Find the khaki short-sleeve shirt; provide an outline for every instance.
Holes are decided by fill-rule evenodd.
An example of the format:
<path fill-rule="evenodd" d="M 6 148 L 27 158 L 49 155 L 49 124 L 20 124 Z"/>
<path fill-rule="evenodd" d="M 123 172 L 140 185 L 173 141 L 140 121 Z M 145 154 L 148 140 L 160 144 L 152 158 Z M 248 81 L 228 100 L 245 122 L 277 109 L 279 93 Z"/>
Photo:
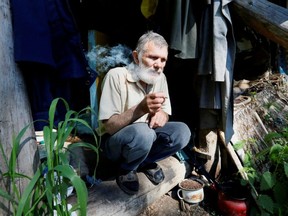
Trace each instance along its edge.
<path fill-rule="evenodd" d="M 148 85 L 147 92 L 144 89 L 139 82 L 134 79 L 131 74 L 126 67 L 118 67 L 108 71 L 102 82 L 102 91 L 100 99 L 99 110 L 99 120 L 104 120 L 108 119 L 113 115 L 122 113 L 132 107 L 140 103 L 140 101 L 144 98 L 146 94 L 153 92 L 164 92 L 167 98 L 163 104 L 162 109 L 165 112 L 170 115 L 172 114 L 167 82 L 166 77 L 163 72 L 161 74 L 161 78 L 156 84 L 152 85 Z M 134 122 L 147 122 L 148 113 L 137 120 Z"/>

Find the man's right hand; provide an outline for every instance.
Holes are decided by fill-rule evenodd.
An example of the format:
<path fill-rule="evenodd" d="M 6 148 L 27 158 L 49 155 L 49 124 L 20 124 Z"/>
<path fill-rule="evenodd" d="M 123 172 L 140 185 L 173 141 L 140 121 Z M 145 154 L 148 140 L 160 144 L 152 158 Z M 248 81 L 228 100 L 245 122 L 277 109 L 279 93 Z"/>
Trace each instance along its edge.
<path fill-rule="evenodd" d="M 146 112 L 150 114 L 155 114 L 155 113 L 160 111 L 162 107 L 162 105 L 165 101 L 166 96 L 165 95 L 165 94 L 161 92 L 157 92 L 155 93 L 151 93 L 146 95 L 144 99 L 143 99 L 141 103 L 142 107 L 143 110 L 144 108 L 144 112 Z"/>

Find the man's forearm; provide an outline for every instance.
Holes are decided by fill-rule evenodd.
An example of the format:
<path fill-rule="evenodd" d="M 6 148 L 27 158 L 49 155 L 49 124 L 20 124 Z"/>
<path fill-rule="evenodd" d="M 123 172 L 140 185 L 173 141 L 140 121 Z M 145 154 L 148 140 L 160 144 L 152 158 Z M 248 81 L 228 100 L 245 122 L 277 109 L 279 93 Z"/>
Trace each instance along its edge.
<path fill-rule="evenodd" d="M 120 114 L 117 114 L 112 116 L 107 120 L 103 121 L 103 122 L 106 132 L 110 134 L 111 135 L 115 133 L 124 127 L 132 123 L 141 117 L 146 114 L 146 113 L 142 111 L 139 107 L 140 106 L 135 106 L 133 107 L 132 107 L 126 111 Z"/>

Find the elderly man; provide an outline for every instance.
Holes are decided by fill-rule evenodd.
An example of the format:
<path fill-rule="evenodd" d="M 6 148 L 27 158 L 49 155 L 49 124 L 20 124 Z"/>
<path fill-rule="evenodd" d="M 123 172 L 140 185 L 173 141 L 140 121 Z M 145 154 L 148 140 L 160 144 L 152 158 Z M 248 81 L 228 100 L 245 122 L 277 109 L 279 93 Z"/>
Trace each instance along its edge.
<path fill-rule="evenodd" d="M 189 128 L 185 123 L 168 121 L 171 114 L 171 106 L 166 77 L 163 72 L 168 56 L 168 44 L 162 36 L 152 31 L 149 31 L 139 38 L 136 48 L 132 53 L 134 61 L 126 67 L 117 67 L 109 70 L 104 79 L 102 85 L 102 92 L 99 107 L 99 121 L 101 119 L 103 148 L 108 160 L 116 161 L 119 166 L 116 181 L 119 187 L 128 194 L 136 194 L 139 189 L 139 184 L 137 172 L 143 172 L 153 184 L 157 185 L 163 181 L 165 177 L 163 171 L 157 162 L 174 154 L 186 146 L 190 140 L 191 132 Z"/>

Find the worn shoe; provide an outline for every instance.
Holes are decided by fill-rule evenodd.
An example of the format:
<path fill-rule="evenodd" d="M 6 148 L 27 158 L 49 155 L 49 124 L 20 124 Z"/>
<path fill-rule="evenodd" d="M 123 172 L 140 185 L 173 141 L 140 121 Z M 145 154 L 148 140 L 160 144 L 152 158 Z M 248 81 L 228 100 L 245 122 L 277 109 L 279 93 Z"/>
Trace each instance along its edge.
<path fill-rule="evenodd" d="M 139 190 L 139 182 L 138 177 L 136 171 L 130 171 L 130 172 L 122 174 L 121 173 L 116 177 L 116 181 L 119 187 L 126 193 L 130 195 L 132 195 L 136 194 Z"/>
<path fill-rule="evenodd" d="M 156 163 L 153 163 L 141 168 L 140 171 L 142 171 L 147 177 L 154 185 L 158 185 L 160 183 L 164 180 L 165 176 L 161 167 Z"/>

